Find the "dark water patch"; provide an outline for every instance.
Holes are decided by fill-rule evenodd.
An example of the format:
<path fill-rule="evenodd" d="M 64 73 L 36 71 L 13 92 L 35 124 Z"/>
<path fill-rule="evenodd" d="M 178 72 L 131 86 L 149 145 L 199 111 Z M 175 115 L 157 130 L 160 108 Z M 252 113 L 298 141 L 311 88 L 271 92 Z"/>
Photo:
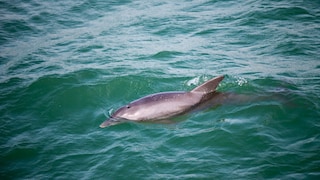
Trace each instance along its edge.
<path fill-rule="evenodd" d="M 25 82 L 26 81 L 22 78 L 14 77 L 13 78 L 7 79 L 4 81 L 0 83 L 1 91 L 1 95 L 0 97 L 6 98 L 6 96 L 16 89 L 23 87 L 26 85 Z"/>
<path fill-rule="evenodd" d="M 69 9 L 70 13 L 75 14 L 81 14 L 85 16 L 87 18 L 95 16 L 95 18 L 99 17 L 100 16 L 98 11 L 101 11 L 102 7 L 100 6 L 104 4 L 106 4 L 104 7 L 106 11 L 109 7 L 110 9 L 110 6 L 107 6 L 107 2 L 103 3 L 103 2 L 98 3 L 100 2 L 92 1 L 93 2 L 87 1 L 83 1 L 85 2 L 79 2 L 79 3 L 74 5 Z M 102 4 L 100 5 L 98 4 Z"/>
<path fill-rule="evenodd" d="M 35 33 L 36 35 L 37 29 L 33 27 L 27 22 L 21 19 L 16 19 L 18 20 L 8 20 L 2 21 L 1 26 L 2 27 L 0 27 L 3 33 L 2 33 L 3 35 L 2 36 L 9 38 L 14 38 L 18 36 L 16 35 L 25 35 L 26 33 L 30 35 Z"/>
<path fill-rule="evenodd" d="M 150 20 L 143 21 L 141 25 L 143 25 L 146 29 L 151 31 L 154 34 L 158 36 L 171 37 L 178 36 L 176 35 L 183 34 L 187 34 L 193 32 L 195 27 L 193 24 L 197 23 L 194 17 L 190 16 L 185 16 L 175 15 L 174 22 L 170 19 L 165 18 L 161 19 L 157 18 Z"/>
<path fill-rule="evenodd" d="M 37 56 L 28 55 L 27 56 L 23 58 L 22 63 L 16 64 L 14 64 L 8 68 L 8 70 L 10 73 L 17 72 L 23 72 L 23 71 L 27 72 L 27 71 L 32 69 L 37 66 L 42 64 L 43 62 L 44 64 L 44 60 L 37 58 L 35 57 Z"/>
<path fill-rule="evenodd" d="M 44 25 L 49 25 L 51 22 L 54 16 L 55 18 L 56 14 L 53 14 L 49 12 L 42 11 L 37 14 L 32 16 L 30 19 L 31 22 L 37 24 L 42 25 L 46 26 Z"/>
<path fill-rule="evenodd" d="M 65 41 L 56 43 L 55 46 L 61 47 L 64 48 L 69 46 L 73 46 L 71 45 L 73 44 L 77 41 L 73 40 L 69 40 L 71 41 Z"/>
<path fill-rule="evenodd" d="M 87 46 L 82 48 L 78 50 L 78 52 L 83 53 L 91 51 L 96 49 L 100 49 L 105 48 L 101 45 L 89 45 Z"/>
<path fill-rule="evenodd" d="M 33 159 L 37 158 L 36 153 L 37 155 L 37 149 L 29 148 L 17 147 L 13 147 L 14 149 L 9 153 L 3 154 L 7 157 L 5 158 L 1 158 L 2 164 L 1 176 L 5 179 L 11 179 L 16 177 L 20 177 L 28 175 L 28 173 L 32 168 L 29 166 L 24 166 L 24 164 L 32 164 L 34 165 L 35 163 Z M 18 163 L 13 163 L 15 158 L 16 159 L 18 158 L 22 160 Z M 18 168 L 15 167 L 20 167 Z"/>
<path fill-rule="evenodd" d="M 276 19 L 282 20 L 291 19 L 298 19 L 296 18 L 303 20 L 308 20 L 304 18 L 312 17 L 312 16 L 305 8 L 301 7 L 292 7 L 284 8 L 286 7 L 282 7 L 275 9 L 274 9 L 271 14 L 271 11 L 269 11 L 270 17 L 272 17 Z"/>
<path fill-rule="evenodd" d="M 79 20 L 70 19 L 64 20 L 66 19 L 60 19 L 62 20 L 58 20 L 57 23 L 67 29 L 70 27 L 75 27 L 73 28 L 80 27 L 83 25 L 83 21 Z"/>
<path fill-rule="evenodd" d="M 188 29 L 181 27 L 170 25 L 167 27 L 165 27 L 158 31 L 153 34 L 155 34 L 161 36 L 166 36 L 171 37 L 176 36 L 176 34 L 181 32 L 184 33 L 192 32 L 192 30 L 190 29 Z"/>
<path fill-rule="evenodd" d="M 255 22 L 259 23 L 260 22 L 269 23 L 268 19 L 269 20 L 278 20 L 282 21 L 291 20 L 297 21 L 295 20 L 300 20 L 302 21 L 311 18 L 312 20 L 313 16 L 313 15 L 306 10 L 305 8 L 299 7 L 289 7 L 291 6 L 284 7 L 286 6 L 280 7 L 274 7 L 267 5 L 267 7 L 261 7 L 257 9 L 253 9 L 252 11 L 244 12 L 241 15 L 249 17 L 249 19 L 243 21 L 248 22 Z M 246 24 L 249 25 L 251 24 Z"/>
<path fill-rule="evenodd" d="M 234 2 L 232 1 L 226 0 L 228 1 L 206 1 L 198 3 L 192 4 L 192 6 L 188 6 L 187 8 L 184 8 L 184 11 L 189 12 L 198 12 L 198 13 L 207 11 L 211 11 L 213 9 L 219 11 L 220 9 L 224 9 L 225 7 L 229 7 L 234 5 Z"/>
<path fill-rule="evenodd" d="M 16 13 L 19 14 L 26 14 L 27 12 L 27 11 L 25 8 L 21 7 L 20 7 L 22 3 L 16 3 L 9 1 L 4 1 L 0 2 L 0 8 L 4 11 L 2 12 L 10 11 L 6 13 L 10 13 L 9 12 L 16 14 Z"/>
<path fill-rule="evenodd" d="M 272 77 L 266 77 L 262 79 L 254 79 L 250 81 L 254 87 L 255 88 L 259 91 L 263 91 L 270 92 L 274 91 L 275 92 L 279 91 L 279 92 L 287 90 L 293 90 L 291 91 L 298 90 L 298 88 L 297 86 L 292 80 L 288 79 L 280 79 Z"/>
<path fill-rule="evenodd" d="M 209 29 L 203 30 L 194 34 L 195 35 L 200 35 L 205 36 L 209 34 L 214 34 L 220 31 L 224 31 L 222 30 L 224 29 L 218 28 L 214 29 Z"/>
<path fill-rule="evenodd" d="M 172 66 L 176 67 L 176 70 L 177 72 L 185 70 L 187 71 L 192 65 L 193 67 L 193 61 L 191 60 L 177 60 L 175 61 L 171 61 L 169 64 Z"/>
<path fill-rule="evenodd" d="M 153 55 L 152 58 L 160 59 L 165 58 L 170 58 L 181 55 L 183 54 L 181 52 L 171 51 L 162 51 L 160 52 L 159 52 Z"/>
<path fill-rule="evenodd" d="M 118 6 L 122 6 L 126 4 L 131 3 L 131 1 L 122 0 L 122 1 L 113 2 L 93 1 L 88 1 L 78 2 L 78 3 L 73 5 L 69 10 L 70 13 L 75 14 L 75 15 L 80 14 L 89 20 L 98 19 L 96 18 L 102 17 L 102 14 L 109 12 L 115 11 L 118 7 Z"/>
<path fill-rule="evenodd" d="M 289 40 L 285 40 L 281 42 L 277 43 L 277 44 L 274 48 L 273 53 L 276 54 L 280 54 L 284 56 L 306 56 L 310 54 L 313 50 L 312 50 L 314 46 L 310 46 L 309 43 L 304 43 L 302 44 L 300 40 L 301 40 L 302 37 L 298 34 L 287 34 L 286 37 L 287 39 L 291 39 Z"/>

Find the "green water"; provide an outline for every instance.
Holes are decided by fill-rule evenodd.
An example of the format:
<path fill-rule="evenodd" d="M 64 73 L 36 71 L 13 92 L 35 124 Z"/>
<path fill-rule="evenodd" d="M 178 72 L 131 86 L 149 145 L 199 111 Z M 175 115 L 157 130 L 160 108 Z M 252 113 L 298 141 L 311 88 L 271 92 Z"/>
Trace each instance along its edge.
<path fill-rule="evenodd" d="M 152 1 L 111 1 L 85 0 L 75 1 L 5 0 L 0 3 L 0 179 L 320 179 L 320 5 L 319 1 L 236 1 Z M 117 108 L 133 100 L 152 93 L 167 91 L 188 91 L 216 75 L 227 75 L 218 88 L 219 91 L 257 96 L 266 95 L 276 97 L 239 105 L 224 105 L 189 115 L 186 120 L 174 125 L 165 125 L 126 123 L 102 129 L 98 126 Z"/>

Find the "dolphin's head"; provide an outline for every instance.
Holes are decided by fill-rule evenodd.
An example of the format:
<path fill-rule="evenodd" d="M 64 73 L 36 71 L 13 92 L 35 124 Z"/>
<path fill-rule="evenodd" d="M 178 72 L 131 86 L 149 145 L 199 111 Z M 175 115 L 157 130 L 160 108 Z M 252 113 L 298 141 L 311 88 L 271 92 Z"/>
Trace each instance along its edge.
<path fill-rule="evenodd" d="M 111 117 L 119 119 L 136 120 L 136 118 L 139 114 L 139 105 L 129 104 L 126 105 L 120 108 L 113 113 Z"/>
<path fill-rule="evenodd" d="M 108 119 L 103 122 L 100 126 L 102 128 L 109 126 L 115 125 L 123 122 L 127 120 L 136 120 L 139 115 L 139 106 L 135 105 L 128 104 L 120 108 L 113 113 L 112 114 Z"/>

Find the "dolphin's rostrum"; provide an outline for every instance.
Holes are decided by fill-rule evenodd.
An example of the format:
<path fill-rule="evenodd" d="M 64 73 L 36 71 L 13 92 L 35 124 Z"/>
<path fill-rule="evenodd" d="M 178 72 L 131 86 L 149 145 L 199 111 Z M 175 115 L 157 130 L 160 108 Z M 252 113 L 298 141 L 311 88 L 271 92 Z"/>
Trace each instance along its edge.
<path fill-rule="evenodd" d="M 204 106 L 213 105 L 215 101 L 212 100 L 216 98 L 221 99 L 221 93 L 216 92 L 216 88 L 221 81 L 223 80 L 224 76 L 219 76 L 208 81 L 188 92 L 165 92 L 153 94 L 143 97 L 128 104 L 120 108 L 113 113 L 110 118 L 103 122 L 100 126 L 102 128 L 113 125 L 118 124 L 122 122 L 128 121 L 143 122 L 154 122 L 161 121 L 176 117 L 195 110 L 202 109 Z"/>

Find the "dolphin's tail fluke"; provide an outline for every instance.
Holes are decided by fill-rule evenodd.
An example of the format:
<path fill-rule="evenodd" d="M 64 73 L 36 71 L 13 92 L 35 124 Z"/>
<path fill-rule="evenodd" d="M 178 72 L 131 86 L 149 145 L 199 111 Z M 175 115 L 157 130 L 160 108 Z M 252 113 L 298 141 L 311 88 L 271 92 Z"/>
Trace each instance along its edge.
<path fill-rule="evenodd" d="M 195 88 L 190 92 L 197 93 L 205 94 L 209 93 L 214 92 L 217 87 L 222 80 L 223 80 L 224 76 L 220 76 L 216 77 L 210 80 Z"/>

